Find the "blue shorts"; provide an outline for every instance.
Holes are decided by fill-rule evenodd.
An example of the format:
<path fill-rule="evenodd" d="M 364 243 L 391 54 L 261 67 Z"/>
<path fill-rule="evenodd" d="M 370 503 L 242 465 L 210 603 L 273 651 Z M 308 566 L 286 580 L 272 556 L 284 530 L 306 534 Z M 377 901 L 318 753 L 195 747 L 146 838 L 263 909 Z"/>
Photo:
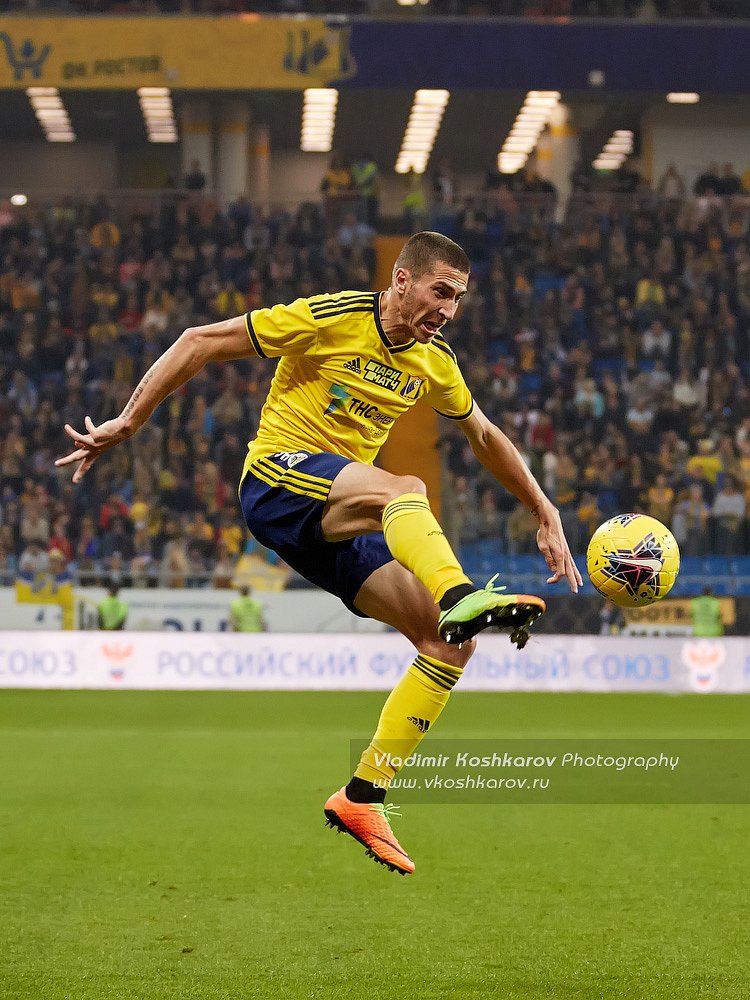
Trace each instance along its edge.
<path fill-rule="evenodd" d="M 382 532 L 363 535 L 342 542 L 328 542 L 323 538 L 321 524 L 323 510 L 334 479 L 351 460 L 331 453 L 313 453 L 298 451 L 278 453 L 255 460 L 240 485 L 240 501 L 247 526 L 255 538 L 263 545 L 273 550 L 290 566 L 313 584 L 339 597 L 349 610 L 361 617 L 368 617 L 355 607 L 354 602 L 363 583 L 377 568 L 393 560 Z"/>

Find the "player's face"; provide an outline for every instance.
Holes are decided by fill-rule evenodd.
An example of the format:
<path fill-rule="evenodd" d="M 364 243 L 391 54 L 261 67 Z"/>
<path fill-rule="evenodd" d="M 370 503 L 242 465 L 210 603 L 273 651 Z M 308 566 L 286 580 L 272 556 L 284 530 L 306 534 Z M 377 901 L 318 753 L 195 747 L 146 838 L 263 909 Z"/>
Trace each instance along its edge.
<path fill-rule="evenodd" d="M 399 287 L 399 278 L 403 283 L 403 292 L 400 302 L 401 321 L 409 328 L 411 336 L 420 343 L 429 343 L 435 335 L 455 314 L 459 304 L 467 289 L 469 275 L 438 260 L 429 271 L 414 280 L 407 270 L 396 274 L 396 283 Z"/>

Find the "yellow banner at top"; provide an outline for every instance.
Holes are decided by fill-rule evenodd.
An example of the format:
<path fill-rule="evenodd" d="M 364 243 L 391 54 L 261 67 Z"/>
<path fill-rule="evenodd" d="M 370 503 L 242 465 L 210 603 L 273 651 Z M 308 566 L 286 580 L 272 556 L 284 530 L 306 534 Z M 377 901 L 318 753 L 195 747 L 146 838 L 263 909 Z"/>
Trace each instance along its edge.
<path fill-rule="evenodd" d="M 349 48 L 349 28 L 328 26 L 322 19 L 288 20 L 264 19 L 255 14 L 228 18 L 0 18 L 0 88 L 23 88 L 34 86 L 80 89 L 127 89 L 145 86 L 166 86 L 176 89 L 298 89 L 329 85 L 354 76 L 356 67 Z"/>

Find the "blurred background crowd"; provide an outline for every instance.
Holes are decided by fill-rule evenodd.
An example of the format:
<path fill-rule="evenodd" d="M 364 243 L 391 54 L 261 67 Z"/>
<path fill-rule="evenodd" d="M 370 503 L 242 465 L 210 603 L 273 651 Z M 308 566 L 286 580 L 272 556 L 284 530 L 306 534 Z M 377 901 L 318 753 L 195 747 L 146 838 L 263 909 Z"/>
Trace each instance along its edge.
<path fill-rule="evenodd" d="M 409 15 L 420 14 L 449 16 L 554 18 L 575 17 L 591 18 L 690 19 L 745 17 L 746 13 L 746 0 L 0 0 L 0 11 L 31 13 L 38 11 L 96 14 L 231 14 L 241 12 L 289 14 L 391 15 L 400 11 Z"/>
<path fill-rule="evenodd" d="M 380 223 L 375 195 L 343 198 L 324 181 L 323 199 L 290 209 L 261 210 L 242 197 L 221 210 L 199 190 L 166 192 L 156 205 L 70 199 L 42 208 L 3 206 L 0 212 L 0 569 L 4 576 L 47 569 L 50 559 L 87 581 L 228 587 L 240 555 L 255 545 L 242 525 L 235 493 L 248 439 L 252 437 L 275 368 L 261 359 L 210 366 L 167 401 L 134 439 L 101 460 L 78 488 L 52 462 L 68 448 L 62 424 L 81 427 L 87 413 L 97 422 L 119 413 L 142 374 L 186 327 L 243 313 L 251 309 L 338 288 L 371 289 L 375 257 L 372 243 Z M 674 168 L 651 191 L 627 164 L 601 189 L 582 173 L 563 213 L 553 190 L 529 169 L 512 183 L 491 173 L 481 191 L 459 191 L 445 162 L 427 179 L 420 203 L 405 202 L 406 223 L 440 230 L 463 245 L 472 259 L 472 282 L 459 317 L 446 331 L 480 407 L 512 438 L 561 511 L 572 549 L 580 552 L 601 520 L 622 510 L 643 509 L 671 526 L 686 555 L 749 553 L 747 500 L 750 496 L 750 404 L 747 332 L 750 315 L 749 197 L 732 168 L 710 165 L 690 192 Z M 446 420 L 441 444 L 447 485 L 443 506 L 454 538 L 469 547 L 490 538 L 510 555 L 534 552 L 535 525 L 525 510 L 480 470 L 458 427 Z"/>

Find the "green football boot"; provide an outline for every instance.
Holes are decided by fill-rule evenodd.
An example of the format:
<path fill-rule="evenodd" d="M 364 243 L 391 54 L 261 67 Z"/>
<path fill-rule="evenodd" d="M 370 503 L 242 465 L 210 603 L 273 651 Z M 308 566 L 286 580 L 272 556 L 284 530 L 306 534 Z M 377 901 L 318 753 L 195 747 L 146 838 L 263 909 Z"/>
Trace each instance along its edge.
<path fill-rule="evenodd" d="M 497 574 L 488 583 L 485 588 L 466 595 L 448 610 L 440 614 L 438 625 L 438 633 L 443 640 L 452 644 L 459 644 L 467 641 L 484 629 L 491 628 L 510 629 L 510 639 L 520 650 L 528 642 L 530 625 L 546 611 L 546 605 L 543 599 L 533 595 L 504 593 L 506 587 L 494 587 Z"/>

